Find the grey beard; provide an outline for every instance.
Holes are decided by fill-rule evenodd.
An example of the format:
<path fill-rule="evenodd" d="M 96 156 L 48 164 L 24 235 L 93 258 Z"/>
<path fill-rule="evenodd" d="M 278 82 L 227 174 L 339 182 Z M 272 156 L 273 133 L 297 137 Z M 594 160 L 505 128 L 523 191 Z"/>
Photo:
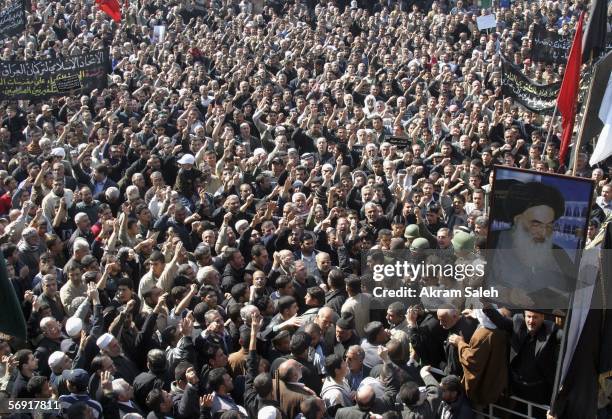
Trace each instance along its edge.
<path fill-rule="evenodd" d="M 527 266 L 537 268 L 555 269 L 557 263 L 554 257 L 552 249 L 553 245 L 552 239 L 552 235 L 543 242 L 539 243 L 535 242 L 528 232 L 526 232 L 522 226 L 516 225 L 511 233 L 513 244 L 513 248 L 517 256 L 522 263 Z"/>

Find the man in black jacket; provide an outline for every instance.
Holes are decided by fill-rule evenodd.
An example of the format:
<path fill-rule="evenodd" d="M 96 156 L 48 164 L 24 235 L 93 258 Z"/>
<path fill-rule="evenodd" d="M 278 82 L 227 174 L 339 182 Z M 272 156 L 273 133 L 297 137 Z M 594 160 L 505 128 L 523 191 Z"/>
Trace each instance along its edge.
<path fill-rule="evenodd" d="M 183 361 L 178 364 L 174 370 L 175 376 L 175 381 L 171 383 L 171 394 L 174 406 L 174 416 L 178 419 L 185 419 L 197 417 L 200 411 L 199 390 L 199 378 L 196 370 L 191 363 Z"/>
<path fill-rule="evenodd" d="M 448 332 L 448 336 L 455 334 L 463 336 L 468 343 L 479 324 L 477 320 L 463 315 L 455 308 L 449 306 L 449 308 L 438 309 L 437 314 L 440 324 L 444 330 Z M 452 374 L 462 378 L 463 370 L 458 358 L 458 349 L 446 340 L 442 343 L 446 357 L 444 370 L 447 375 Z"/>
<path fill-rule="evenodd" d="M 302 366 L 302 377 L 301 382 L 316 393 L 319 394 L 322 388 L 322 381 L 315 366 L 308 358 L 308 352 L 311 342 L 311 336 L 302 331 L 298 331 L 291 337 L 290 344 L 291 351 L 290 355 L 274 360 L 271 366 L 271 371 L 275 371 L 281 363 L 289 359 L 293 359 L 299 362 Z"/>
<path fill-rule="evenodd" d="M 335 345 L 332 352 L 343 358 L 344 358 L 346 352 L 351 345 L 360 345 L 360 340 L 354 329 L 355 327 L 355 323 L 353 317 L 349 315 L 351 318 L 341 317 L 336 323 L 336 328 Z"/>
<path fill-rule="evenodd" d="M 247 357 L 244 400 L 244 405 L 250 417 L 257 417 L 257 412 L 267 406 L 274 406 L 280 413 L 278 401 L 274 400 L 272 395 L 273 385 L 271 376 L 267 373 L 258 374 L 259 370 L 259 359 L 257 351 L 257 335 L 262 325 L 263 320 L 260 313 L 257 312 L 253 314 L 251 321 L 251 328 L 249 348 L 249 352 Z"/>
<path fill-rule="evenodd" d="M 40 321 L 40 326 L 44 336 L 38 345 L 34 354 L 39 362 L 39 370 L 42 375 L 48 376 L 51 374 L 51 370 L 48 364 L 49 357 L 53 352 L 60 351 L 62 338 L 61 331 L 61 326 L 54 317 L 45 317 Z"/>
<path fill-rule="evenodd" d="M 147 363 L 148 371 L 140 373 L 134 380 L 133 384 L 134 390 L 134 398 L 137 404 L 143 408 L 146 404 L 146 397 L 153 388 L 157 388 L 169 390 L 170 384 L 167 378 L 167 361 L 164 352 L 158 349 L 153 349 L 148 352 L 147 359 Z"/>
<path fill-rule="evenodd" d="M 505 318 L 496 309 L 484 309 L 485 313 L 497 327 L 511 333 L 510 364 L 510 378 L 513 395 L 538 403 L 545 404 L 550 402 L 554 382 L 559 346 L 563 333 L 553 321 L 545 320 L 544 314 L 533 311 L 525 310 L 523 314 L 515 314 L 512 319 Z"/>
<path fill-rule="evenodd" d="M 440 325 L 439 321 L 434 312 L 424 311 L 422 307 L 417 306 L 413 306 L 408 309 L 407 316 L 408 332 L 410 343 L 418 355 L 422 365 L 440 366 L 445 358 L 443 348 L 440 344 L 446 337 L 447 333 Z"/>
<path fill-rule="evenodd" d="M 15 379 L 11 384 L 11 398 L 21 398 L 31 396 L 28 394 L 27 385 L 28 381 L 34 374 L 34 372 L 37 368 L 39 363 L 37 359 L 29 349 L 23 349 L 16 352 L 14 356 L 17 363 L 17 371 Z"/>
<path fill-rule="evenodd" d="M 463 370 L 458 358 L 457 348 L 449 344 L 446 338 L 451 334 L 462 335 L 466 341 L 470 340 L 472 335 L 478 326 L 478 321 L 472 318 L 462 315 L 455 307 L 448 306 L 437 310 L 437 319 L 442 330 L 438 330 L 434 326 L 431 317 L 428 321 L 427 328 L 423 327 L 417 327 L 416 321 L 418 313 L 411 309 L 408 314 L 409 332 L 410 341 L 414 344 L 418 355 L 430 361 L 429 365 L 438 366 L 445 371 L 446 374 L 453 374 L 461 377 L 463 374 Z"/>
<path fill-rule="evenodd" d="M 342 306 L 348 297 L 344 281 L 345 277 L 344 273 L 339 269 L 333 268 L 329 273 L 327 279 L 327 283 L 329 290 L 325 296 L 325 306 L 333 309 L 335 313 L 340 313 Z"/>

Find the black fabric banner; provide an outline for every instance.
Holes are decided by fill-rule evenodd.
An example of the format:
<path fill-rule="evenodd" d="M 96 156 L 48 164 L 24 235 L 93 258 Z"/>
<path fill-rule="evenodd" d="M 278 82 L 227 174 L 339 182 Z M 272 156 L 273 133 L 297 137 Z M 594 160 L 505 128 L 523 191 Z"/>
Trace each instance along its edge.
<path fill-rule="evenodd" d="M 24 31 L 26 26 L 26 15 L 25 11 L 26 5 L 25 0 L 15 0 L 7 6 L 4 10 L 0 11 L 0 40 L 18 35 Z"/>
<path fill-rule="evenodd" d="M 534 112 L 546 112 L 554 109 L 561 84 L 560 82 L 547 85 L 543 85 L 533 82 L 522 73 L 521 70 L 503 57 L 502 58 L 502 69 L 503 73 L 502 86 L 502 93 L 506 96 L 511 97 L 525 107 Z"/>
<path fill-rule="evenodd" d="M 26 323 L 20 303 L 14 288 L 9 279 L 6 268 L 6 262 L 3 256 L 0 254 L 0 333 L 17 337 L 26 341 L 27 333 Z"/>
<path fill-rule="evenodd" d="M 539 62 L 562 64 L 566 62 L 572 43 L 572 38 L 562 36 L 554 32 L 549 31 L 542 25 L 535 26 L 533 42 L 531 50 L 532 54 L 531 55 L 532 60 Z"/>
<path fill-rule="evenodd" d="M 586 118 L 582 129 L 578 135 L 578 145 L 589 144 L 593 138 L 597 137 L 603 128 L 604 124 L 599 118 L 599 112 L 610 74 L 612 74 L 612 51 L 609 52 L 593 66 L 588 68 L 591 72 L 588 85 L 586 87 L 589 93 L 584 95 L 585 105 L 586 106 L 583 118 Z M 588 73 L 582 78 L 587 78 Z"/>
<path fill-rule="evenodd" d="M 108 50 L 98 50 L 83 54 L 62 58 L 43 60 L 19 61 L 0 61 L 0 99 L 35 99 L 46 98 L 57 95 L 63 95 L 70 91 L 87 93 L 95 89 L 101 89 L 107 87 L 107 75 L 110 70 L 110 63 Z"/>

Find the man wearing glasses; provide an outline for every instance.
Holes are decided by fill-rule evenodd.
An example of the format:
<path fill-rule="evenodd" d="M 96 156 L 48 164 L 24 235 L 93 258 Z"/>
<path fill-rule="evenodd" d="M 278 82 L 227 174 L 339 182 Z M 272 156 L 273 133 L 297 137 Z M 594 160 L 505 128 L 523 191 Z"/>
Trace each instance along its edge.
<path fill-rule="evenodd" d="M 518 303 L 538 306 L 543 308 L 556 306 L 561 307 L 561 303 L 572 289 L 570 279 L 574 268 L 567 253 L 560 247 L 553 243 L 553 233 L 555 222 L 565 214 L 565 199 L 557 188 L 536 182 L 523 183 L 517 182 L 509 187 L 507 196 L 503 202 L 506 219 L 512 223 L 509 229 L 492 232 L 492 247 L 495 251 L 489 263 L 491 273 L 495 283 L 508 287 L 508 291 L 515 297 L 509 297 Z"/>

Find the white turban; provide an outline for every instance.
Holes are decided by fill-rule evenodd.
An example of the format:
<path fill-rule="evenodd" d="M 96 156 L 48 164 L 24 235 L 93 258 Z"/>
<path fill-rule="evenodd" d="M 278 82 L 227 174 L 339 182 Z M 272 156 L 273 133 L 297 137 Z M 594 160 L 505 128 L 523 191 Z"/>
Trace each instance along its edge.
<path fill-rule="evenodd" d="M 488 329 L 496 329 L 497 327 L 488 317 L 484 312 L 482 309 L 474 309 L 472 312 L 478 320 L 481 326 L 482 326 Z"/>
<path fill-rule="evenodd" d="M 96 342 L 97 346 L 102 350 L 103 350 L 107 349 L 114 337 L 113 335 L 109 333 L 105 333 L 98 338 Z"/>
<path fill-rule="evenodd" d="M 66 332 L 70 337 L 74 337 L 78 335 L 81 331 L 83 327 L 83 323 L 81 319 L 77 317 L 72 317 L 67 320 L 65 328 L 66 328 Z"/>

